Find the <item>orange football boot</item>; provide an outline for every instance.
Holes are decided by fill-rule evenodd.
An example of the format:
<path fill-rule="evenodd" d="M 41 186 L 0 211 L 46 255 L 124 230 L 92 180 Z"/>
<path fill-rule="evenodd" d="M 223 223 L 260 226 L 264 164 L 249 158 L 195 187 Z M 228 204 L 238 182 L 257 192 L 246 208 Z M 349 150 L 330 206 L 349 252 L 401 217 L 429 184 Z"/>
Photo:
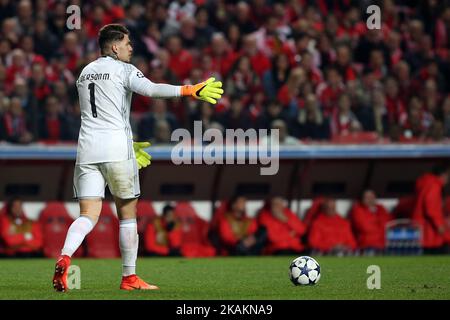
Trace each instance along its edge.
<path fill-rule="evenodd" d="M 138 277 L 137 275 L 133 274 L 134 275 L 124 276 L 122 277 L 122 281 L 120 287 L 120 289 L 125 290 L 157 290 L 160 288 L 159 287 L 147 283 Z"/>
<path fill-rule="evenodd" d="M 53 286 L 56 291 L 61 292 L 66 292 L 68 291 L 67 280 L 68 271 L 70 266 L 71 260 L 70 256 L 65 255 L 61 255 L 58 259 L 55 266 L 55 271 L 53 279 Z"/>

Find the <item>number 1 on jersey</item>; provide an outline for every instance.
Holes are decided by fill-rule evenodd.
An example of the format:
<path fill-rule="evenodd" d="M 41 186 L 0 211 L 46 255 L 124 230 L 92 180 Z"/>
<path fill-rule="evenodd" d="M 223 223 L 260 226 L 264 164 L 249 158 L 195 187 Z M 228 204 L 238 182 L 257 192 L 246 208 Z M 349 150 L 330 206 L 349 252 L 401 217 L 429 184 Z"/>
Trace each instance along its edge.
<path fill-rule="evenodd" d="M 95 102 L 95 83 L 90 83 L 88 86 L 88 88 L 90 92 L 90 101 L 92 113 L 93 117 L 96 118 L 97 116 L 97 114 Z"/>

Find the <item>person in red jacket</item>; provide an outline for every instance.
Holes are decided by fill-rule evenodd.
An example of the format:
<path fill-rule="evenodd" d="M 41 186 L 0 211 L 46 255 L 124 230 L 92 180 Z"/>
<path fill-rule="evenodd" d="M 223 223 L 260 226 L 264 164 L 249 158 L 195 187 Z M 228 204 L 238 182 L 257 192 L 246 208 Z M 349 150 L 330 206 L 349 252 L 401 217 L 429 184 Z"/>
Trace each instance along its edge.
<path fill-rule="evenodd" d="M 218 230 L 221 246 L 226 250 L 228 254 L 237 255 L 249 255 L 260 254 L 265 244 L 265 229 L 258 229 L 258 225 L 256 219 L 251 218 L 246 215 L 246 198 L 242 196 L 234 196 L 228 204 L 227 211 L 222 216 L 218 218 Z"/>
<path fill-rule="evenodd" d="M 265 253 L 270 254 L 290 254 L 299 253 L 304 250 L 304 246 L 301 241 L 301 238 L 306 231 L 306 227 L 302 222 L 290 209 L 285 206 L 283 197 L 273 197 L 270 202 L 270 205 L 263 208 L 259 214 L 258 219 L 260 225 L 265 227 L 267 231 L 267 242 L 265 250 Z"/>
<path fill-rule="evenodd" d="M 145 236 L 145 248 L 148 253 L 152 255 L 167 256 L 180 256 L 180 249 L 182 241 L 182 233 L 181 226 L 175 215 L 174 207 L 170 205 L 166 205 L 163 209 L 162 217 L 155 217 L 153 221 L 147 225 Z"/>
<path fill-rule="evenodd" d="M 383 206 L 377 203 L 376 193 L 372 190 L 368 189 L 363 192 L 360 201 L 355 203 L 350 213 L 350 218 L 359 248 L 361 249 L 367 254 L 379 253 L 385 248 L 385 227 L 387 222 L 391 220 L 391 216 Z"/>
<path fill-rule="evenodd" d="M 16 198 L 15 198 L 7 203 L 5 212 L 0 217 L 0 241 L 3 242 L 5 249 L 4 253 L 8 256 L 19 256 L 23 257 L 40 256 L 42 255 L 43 237 L 41 226 L 39 222 L 28 219 L 24 214 L 21 200 Z"/>
<path fill-rule="evenodd" d="M 450 176 L 450 163 L 443 165 L 438 165 L 433 168 L 432 173 L 427 173 L 418 178 L 416 182 L 415 203 L 411 219 L 417 222 L 422 226 L 423 233 L 422 242 L 425 251 L 430 253 L 439 252 L 444 244 L 446 227 L 445 226 L 443 208 L 443 201 L 442 192 L 445 185 L 449 182 Z"/>
<path fill-rule="evenodd" d="M 324 201 L 322 209 L 312 224 L 308 237 L 309 246 L 313 251 L 317 251 L 318 254 L 329 254 L 344 255 L 352 253 L 352 251 L 356 249 L 356 242 L 352 232 L 351 225 L 349 221 L 339 215 L 336 211 L 336 204 L 334 199 L 329 198 Z"/>

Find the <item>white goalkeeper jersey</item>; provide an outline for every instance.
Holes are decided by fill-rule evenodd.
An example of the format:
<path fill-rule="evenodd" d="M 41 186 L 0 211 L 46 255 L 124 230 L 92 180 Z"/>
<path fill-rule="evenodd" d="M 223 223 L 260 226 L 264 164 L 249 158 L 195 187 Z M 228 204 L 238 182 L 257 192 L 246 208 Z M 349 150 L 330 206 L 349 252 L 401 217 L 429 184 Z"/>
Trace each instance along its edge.
<path fill-rule="evenodd" d="M 101 57 L 87 65 L 82 71 L 76 83 L 79 97 L 81 113 L 81 126 L 79 134 L 76 164 L 88 164 L 128 160 L 135 157 L 132 145 L 133 137 L 129 119 L 132 92 L 151 97 L 162 98 L 178 97 L 181 93 L 181 87 L 165 84 L 155 84 L 148 79 L 135 67 L 131 64 L 125 63 L 109 57 Z"/>

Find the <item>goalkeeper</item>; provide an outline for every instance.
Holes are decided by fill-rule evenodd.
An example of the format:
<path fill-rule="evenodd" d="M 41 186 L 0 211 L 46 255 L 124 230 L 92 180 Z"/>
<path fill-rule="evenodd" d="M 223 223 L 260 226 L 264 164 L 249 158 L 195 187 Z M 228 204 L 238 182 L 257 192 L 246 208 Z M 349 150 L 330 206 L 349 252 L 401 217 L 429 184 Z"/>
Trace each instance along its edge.
<path fill-rule="evenodd" d="M 73 183 L 74 197 L 79 200 L 80 216 L 69 227 L 61 254 L 56 263 L 52 285 L 59 292 L 67 292 L 67 276 L 71 257 L 81 244 L 87 234 L 95 227 L 100 215 L 106 184 L 114 198 L 120 222 L 119 243 L 122 260 L 122 277 L 120 289 L 127 290 L 153 290 L 159 287 L 147 283 L 136 275 L 136 264 L 138 248 L 138 237 L 136 219 L 137 200 L 140 194 L 138 170 L 151 164 L 151 157 L 144 149 L 151 145 L 147 142 L 133 142 L 131 127 L 129 121 L 132 92 L 155 98 L 166 98 L 188 96 L 214 104 L 220 99 L 223 92 L 221 82 L 211 78 L 199 84 L 180 86 L 153 83 L 142 74 L 137 68 L 130 64 L 133 49 L 129 37 L 129 32 L 123 25 L 109 24 L 100 29 L 98 40 L 101 57 L 87 65 L 82 71 L 76 82 L 81 107 L 81 121 Z"/>

